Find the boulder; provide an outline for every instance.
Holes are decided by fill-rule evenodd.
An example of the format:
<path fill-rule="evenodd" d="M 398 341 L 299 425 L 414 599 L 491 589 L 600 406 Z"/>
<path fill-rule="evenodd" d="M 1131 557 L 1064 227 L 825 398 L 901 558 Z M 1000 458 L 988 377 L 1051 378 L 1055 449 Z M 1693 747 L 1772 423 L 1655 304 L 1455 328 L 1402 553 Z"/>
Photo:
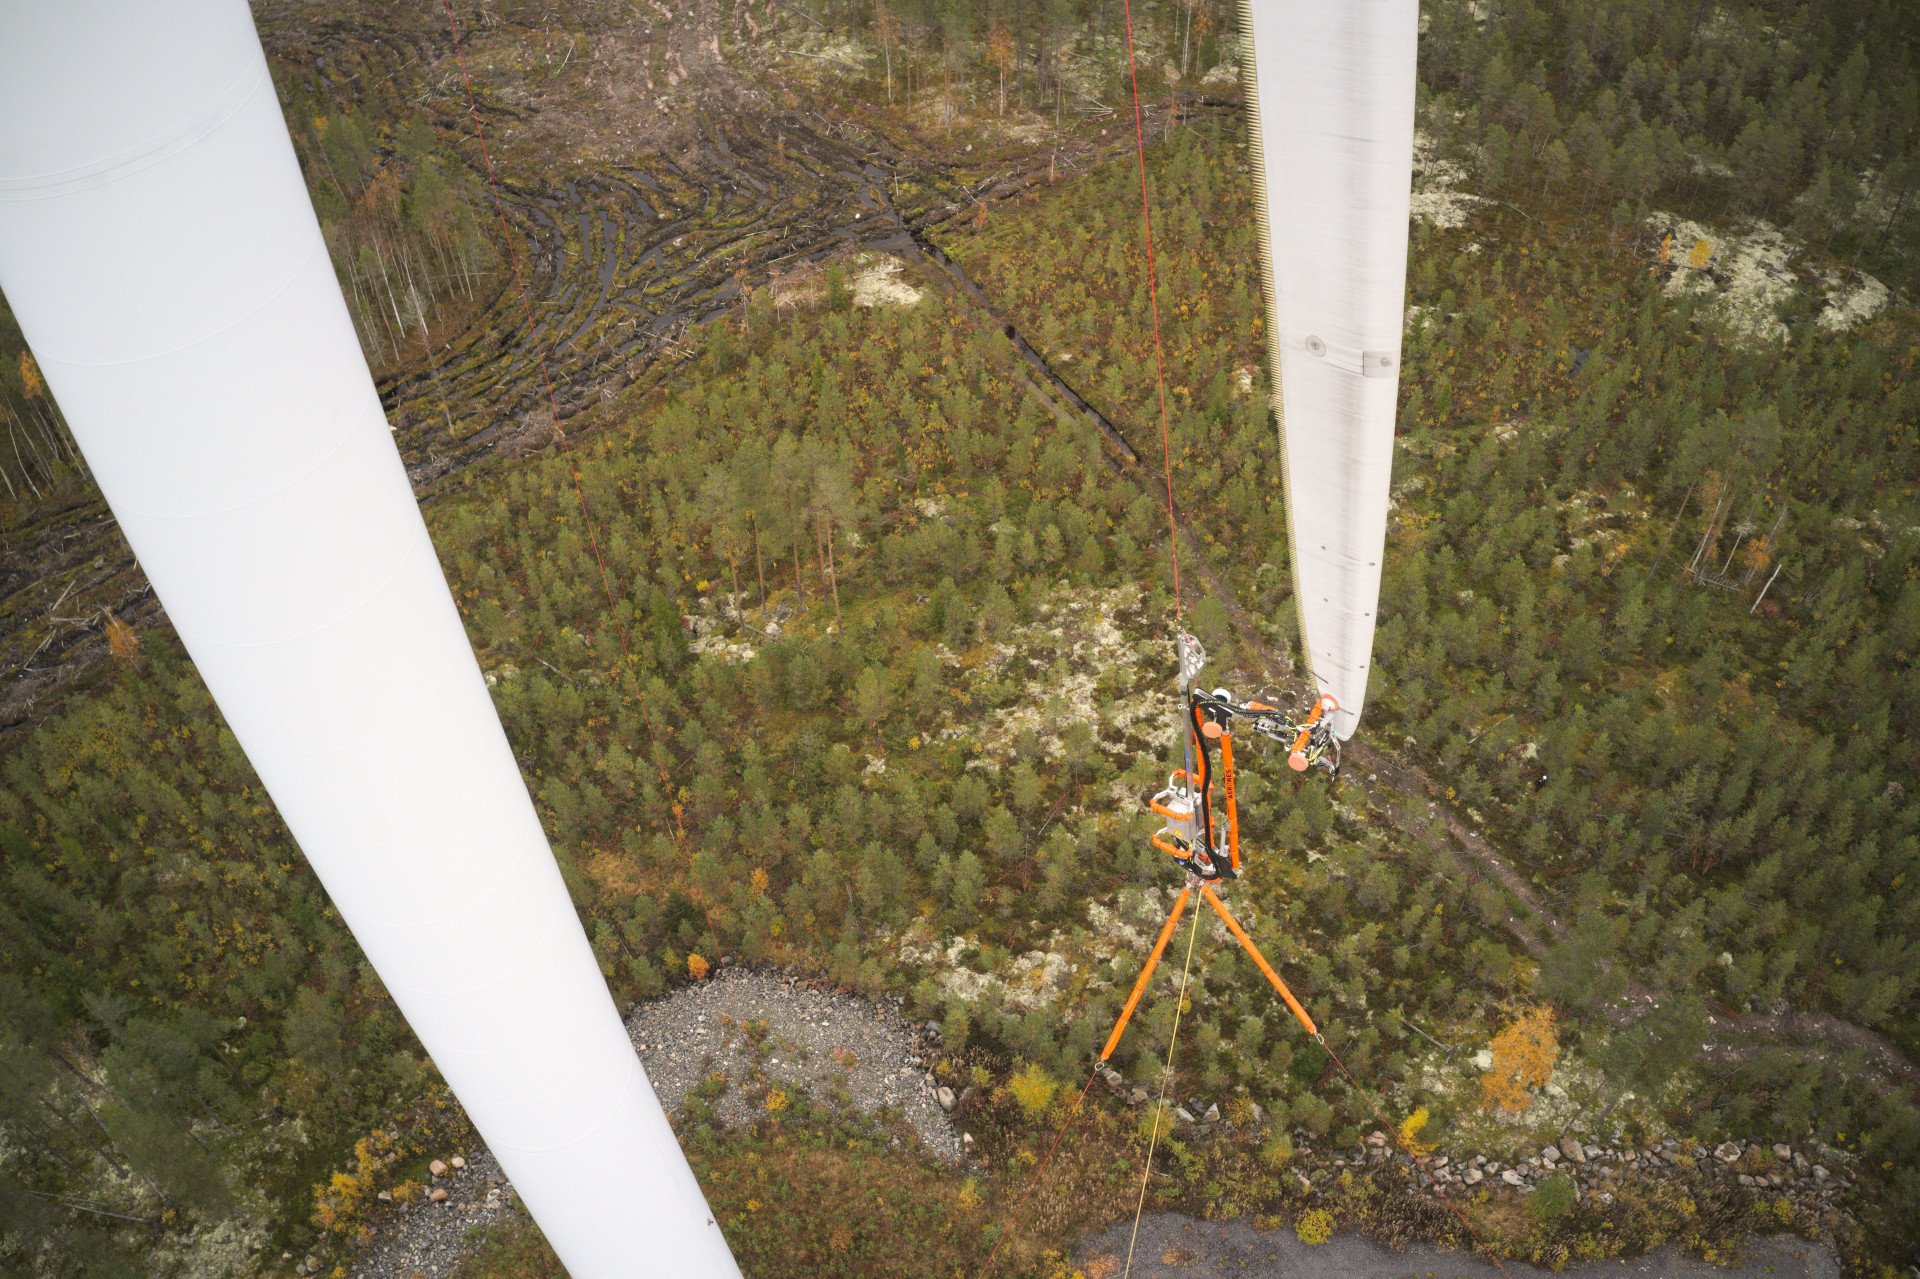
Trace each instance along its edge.
<path fill-rule="evenodd" d="M 467 1163 L 463 1156 L 455 1155 L 450 1161 L 452 1168 L 456 1170 L 465 1170 Z"/>
<path fill-rule="evenodd" d="M 1783 1162 L 1791 1161 L 1793 1154 L 1792 1148 L 1788 1145 L 1783 1143 L 1777 1143 L 1772 1146 L 1772 1152 L 1777 1159 Z"/>
<path fill-rule="evenodd" d="M 1559 1144 L 1560 1151 L 1568 1160 L 1577 1165 L 1582 1165 L 1586 1163 L 1589 1157 L 1586 1151 L 1578 1141 L 1569 1136 L 1562 1138 Z"/>
<path fill-rule="evenodd" d="M 443 1188 L 435 1188 L 430 1192 L 429 1197 L 430 1202 L 437 1203 L 447 1203 L 450 1197 L 448 1191 Z"/>
<path fill-rule="evenodd" d="M 943 1110 L 951 1112 L 956 1104 L 956 1098 L 952 1088 L 945 1086 L 940 1086 L 936 1092 L 937 1101 Z"/>
<path fill-rule="evenodd" d="M 1720 1162 L 1730 1164 L 1738 1160 L 1745 1151 L 1740 1143 L 1730 1141 L 1722 1143 L 1714 1148 L 1714 1155 Z"/>
<path fill-rule="evenodd" d="M 1554 1164 L 1561 1158 L 1561 1153 L 1557 1147 L 1549 1145 L 1542 1148 L 1540 1152 L 1540 1159 L 1549 1165 Z"/>
<path fill-rule="evenodd" d="M 1510 1186 L 1520 1187 L 1526 1184 L 1526 1179 L 1519 1171 L 1508 1169 L 1500 1174 L 1502 1182 Z"/>
<path fill-rule="evenodd" d="M 441 1177 L 446 1175 L 448 1171 L 448 1165 L 442 1160 L 436 1159 L 430 1162 L 429 1168 L 430 1174 L 435 1177 Z"/>
<path fill-rule="evenodd" d="M 1476 1185 L 1484 1179 L 1485 1174 L 1481 1172 L 1479 1168 L 1470 1166 L 1465 1169 L 1461 1176 L 1461 1180 L 1468 1186 Z"/>
<path fill-rule="evenodd" d="M 1191 1124 L 1195 1122 L 1195 1116 L 1184 1107 L 1177 1107 L 1175 1113 L 1178 1119 L 1185 1123 Z"/>
<path fill-rule="evenodd" d="M 1218 1104 L 1214 1103 L 1209 1105 L 1203 1116 L 1204 1120 L 1209 1123 L 1217 1122 L 1220 1118 L 1220 1110 Z"/>

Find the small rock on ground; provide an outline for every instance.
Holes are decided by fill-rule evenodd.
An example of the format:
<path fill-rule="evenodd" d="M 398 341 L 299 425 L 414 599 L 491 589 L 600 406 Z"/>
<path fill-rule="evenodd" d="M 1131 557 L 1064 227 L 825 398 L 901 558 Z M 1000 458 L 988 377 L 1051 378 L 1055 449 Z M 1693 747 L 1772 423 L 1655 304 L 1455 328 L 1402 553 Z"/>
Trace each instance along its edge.
<path fill-rule="evenodd" d="M 1446 1279 L 1501 1279 L 1501 1271 L 1483 1256 L 1418 1243 L 1398 1252 L 1359 1235 L 1338 1235 L 1321 1246 L 1306 1246 L 1287 1228 L 1263 1234 L 1242 1221 L 1204 1222 L 1170 1212 L 1144 1216 L 1134 1254 L 1133 1279 L 1323 1279 L 1407 1279 L 1411 1276 L 1437 1276 Z M 1739 1263 L 1717 1267 L 1669 1246 L 1636 1258 L 1570 1265 L 1556 1273 L 1515 1261 L 1506 1263 L 1510 1279 L 1613 1279 L 1632 1275 L 1644 1279 L 1839 1279 L 1839 1267 L 1829 1249 L 1797 1238 L 1781 1236 L 1747 1240 Z M 1093 1273 L 1096 1258 L 1122 1259 L 1127 1254 L 1131 1221 L 1126 1219 L 1081 1243 L 1073 1252 L 1075 1263 Z"/>
<path fill-rule="evenodd" d="M 351 1279 L 411 1279 L 417 1275 L 438 1279 L 451 1275 L 469 1250 L 468 1232 L 476 1227 L 504 1223 L 520 1215 L 519 1203 L 492 1154 L 480 1147 L 466 1159 L 465 1166 L 452 1169 L 429 1185 L 428 1191 L 445 1190 L 445 1202 L 418 1201 L 403 1207 L 379 1229 L 371 1249 L 357 1258 L 349 1269 Z"/>

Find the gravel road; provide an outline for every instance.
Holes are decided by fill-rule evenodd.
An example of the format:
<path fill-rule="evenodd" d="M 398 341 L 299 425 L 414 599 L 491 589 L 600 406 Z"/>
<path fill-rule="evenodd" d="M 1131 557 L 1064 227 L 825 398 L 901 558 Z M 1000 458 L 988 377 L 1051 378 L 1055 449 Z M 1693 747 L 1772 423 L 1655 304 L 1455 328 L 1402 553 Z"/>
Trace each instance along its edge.
<path fill-rule="evenodd" d="M 1503 1279 L 1499 1268 L 1480 1256 L 1419 1244 L 1397 1252 L 1360 1236 L 1339 1235 L 1317 1248 L 1301 1243 L 1289 1229 L 1262 1234 L 1243 1222 L 1207 1222 L 1171 1213 L 1154 1213 L 1143 1218 L 1134 1258 L 1133 1279 L 1384 1279 Z M 1635 1275 L 1654 1279 L 1838 1279 L 1840 1270 L 1827 1248 L 1790 1236 L 1751 1239 L 1739 1264 L 1717 1267 L 1668 1246 L 1638 1258 L 1570 1265 L 1557 1273 L 1511 1261 L 1506 1272 L 1514 1279 L 1609 1279 Z M 1120 1274 L 1132 1223 L 1124 1222 L 1084 1241 L 1075 1251 L 1076 1262 L 1090 1274 Z"/>

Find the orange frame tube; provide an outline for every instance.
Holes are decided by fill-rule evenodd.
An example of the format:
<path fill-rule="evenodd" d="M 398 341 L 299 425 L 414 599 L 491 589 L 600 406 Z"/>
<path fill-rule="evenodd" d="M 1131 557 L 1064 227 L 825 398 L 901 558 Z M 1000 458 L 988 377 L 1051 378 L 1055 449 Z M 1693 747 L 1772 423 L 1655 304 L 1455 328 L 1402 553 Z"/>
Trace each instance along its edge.
<path fill-rule="evenodd" d="M 1327 710 L 1337 709 L 1338 703 L 1332 696 L 1323 694 L 1315 702 L 1304 725 L 1298 733 L 1289 752 L 1288 764 L 1295 771 L 1304 771 L 1308 766 L 1305 750 L 1311 736 L 1311 731 Z"/>
<path fill-rule="evenodd" d="M 1158 803 L 1157 799 L 1149 799 L 1149 809 L 1157 815 L 1173 820 L 1188 820 L 1193 818 L 1198 810 L 1197 805 L 1186 814 L 1178 813 Z M 1170 782 L 1177 781 L 1191 790 L 1186 769 L 1176 769 L 1170 776 Z"/>
<path fill-rule="evenodd" d="M 1219 898 L 1210 884 L 1203 883 L 1200 888 L 1207 901 L 1220 916 L 1230 931 L 1248 953 L 1310 1036 L 1318 1036 L 1319 1032 L 1313 1020 L 1265 958 L 1234 916 Z"/>
<path fill-rule="evenodd" d="M 1188 904 L 1193 889 L 1189 887 L 1182 889 L 1169 916 L 1163 926 L 1146 962 L 1100 1055 L 1102 1062 L 1108 1060 L 1118 1044 Z"/>
<path fill-rule="evenodd" d="M 1150 838 L 1153 846 L 1169 855 L 1181 860 L 1185 860 L 1194 855 L 1191 848 L 1184 850 L 1175 847 L 1163 841 L 1157 833 Z"/>

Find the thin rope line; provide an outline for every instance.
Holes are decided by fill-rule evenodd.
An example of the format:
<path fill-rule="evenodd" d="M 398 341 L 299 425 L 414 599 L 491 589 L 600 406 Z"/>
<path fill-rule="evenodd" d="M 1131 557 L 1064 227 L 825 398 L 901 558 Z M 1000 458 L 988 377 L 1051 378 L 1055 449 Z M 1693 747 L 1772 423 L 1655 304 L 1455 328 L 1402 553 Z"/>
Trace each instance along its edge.
<path fill-rule="evenodd" d="M 570 477 L 609 610 L 615 625 L 623 660 L 622 667 L 631 682 L 649 742 L 651 756 L 673 817 L 677 836 L 684 843 L 685 835 L 681 804 L 677 803 L 669 774 L 660 758 L 659 740 L 633 660 L 629 628 L 620 613 L 602 550 L 597 526 L 584 489 L 582 473 L 572 451 L 570 437 L 561 424 L 557 396 L 544 345 L 541 341 L 511 227 L 505 211 L 463 49 L 452 0 L 442 0 L 449 24 L 456 61 L 460 71 L 472 121 L 528 331 L 528 339 L 534 348 L 548 403 L 551 429 L 568 464 Z"/>
<path fill-rule="evenodd" d="M 1039 1162 L 1023 1193 L 1004 1222 L 1002 1229 L 978 1274 L 978 1279 L 986 1278 L 1002 1246 L 1010 1235 L 1042 1175 L 1067 1132 L 1079 1115 L 1094 1079 L 1098 1077 L 1099 1067 L 1097 1063 L 1079 1093 L 1069 1114 L 1057 1132 L 1045 1155 Z"/>
<path fill-rule="evenodd" d="M 1130 1275 L 1156 1148 L 1161 1118 L 1164 1111 L 1166 1094 L 1171 1079 L 1174 1055 L 1188 988 L 1191 965 L 1201 914 L 1197 909 L 1190 932 L 1178 999 L 1165 1062 L 1156 1100 L 1150 1137 L 1122 1279 Z"/>
<path fill-rule="evenodd" d="M 1161 331 L 1157 307 L 1157 278 L 1144 146 L 1144 133 L 1139 95 L 1130 0 L 1123 0 L 1131 81 L 1132 103 L 1140 181 L 1142 214 L 1145 238 L 1147 278 L 1155 355 L 1156 385 L 1163 450 L 1163 461 L 1173 589 L 1177 626 L 1182 622 L 1182 612 L 1177 527 L 1173 488 L 1169 422 Z"/>

